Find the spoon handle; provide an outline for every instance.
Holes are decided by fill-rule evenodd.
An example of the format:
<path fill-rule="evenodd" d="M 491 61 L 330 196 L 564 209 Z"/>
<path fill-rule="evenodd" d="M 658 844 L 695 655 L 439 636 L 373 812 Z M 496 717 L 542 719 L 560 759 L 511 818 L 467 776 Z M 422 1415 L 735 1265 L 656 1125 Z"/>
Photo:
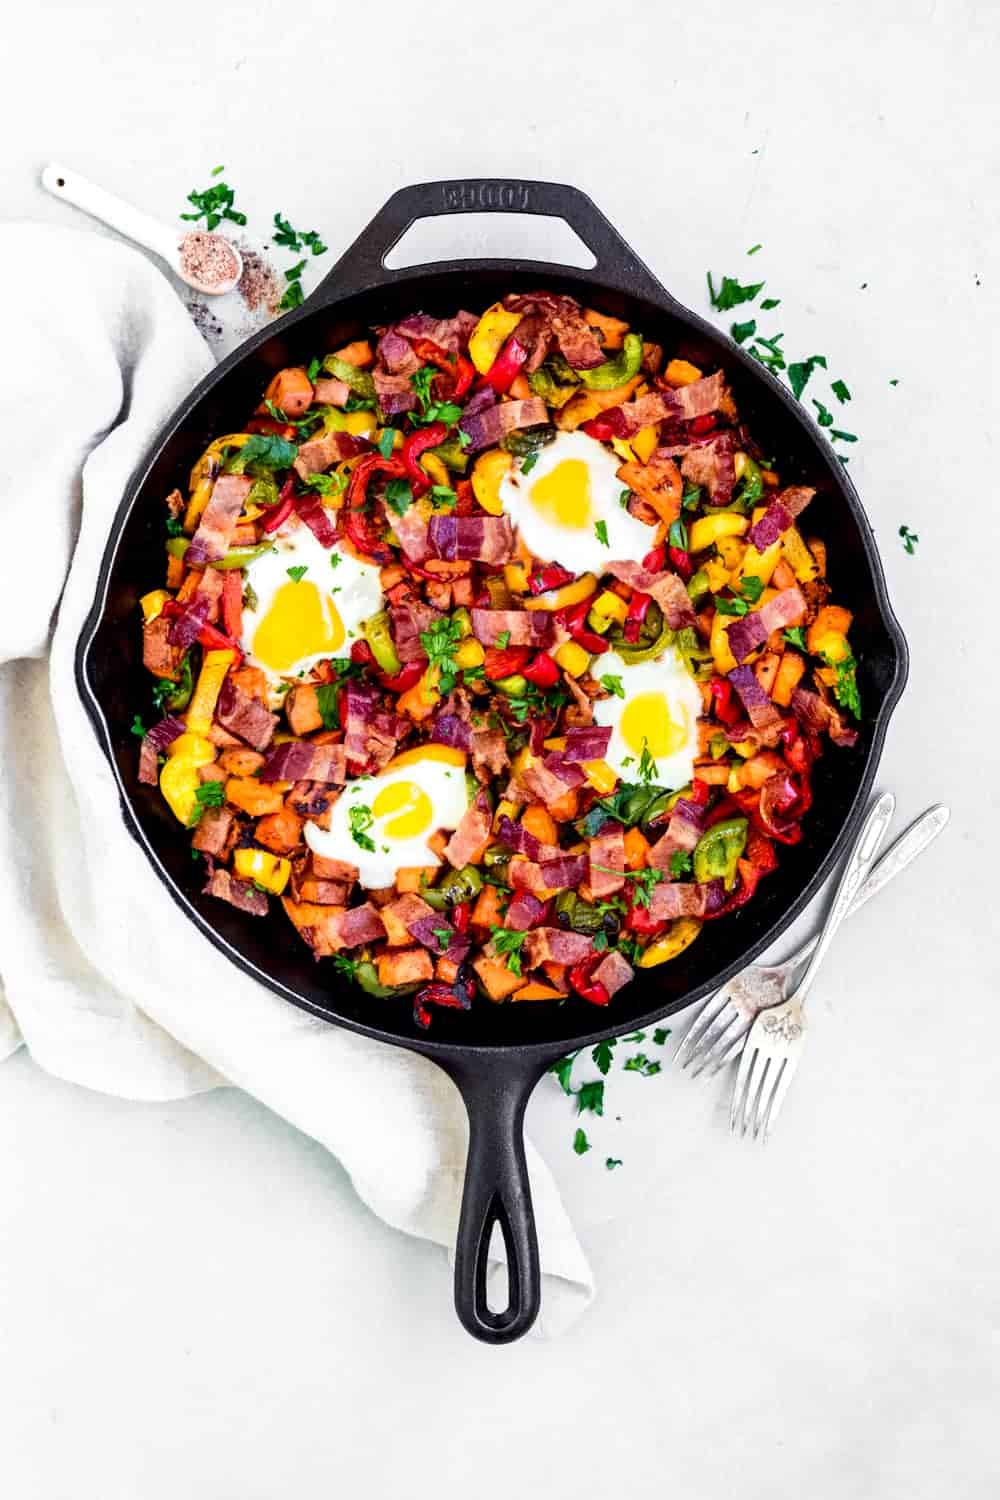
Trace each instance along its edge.
<path fill-rule="evenodd" d="M 790 998 L 803 1003 L 818 970 L 839 927 L 846 916 L 860 888 L 870 871 L 895 809 L 895 797 L 887 791 L 878 798 L 866 816 L 839 881 L 834 899 L 821 929 L 816 946 L 808 963 Z"/>
<path fill-rule="evenodd" d="M 141 211 L 93 183 L 83 176 L 55 164 L 49 164 L 42 170 L 41 184 L 55 196 L 81 209 L 164 259 L 175 269 L 179 261 L 178 247 L 182 234 Z"/>
<path fill-rule="evenodd" d="M 944 804 L 936 804 L 927 810 L 898 838 L 878 861 L 858 889 L 846 915 L 852 915 L 906 868 L 938 837 L 949 821 L 950 811 Z M 812 954 L 819 940 L 819 934 L 812 934 L 782 965 L 794 969 Z"/>

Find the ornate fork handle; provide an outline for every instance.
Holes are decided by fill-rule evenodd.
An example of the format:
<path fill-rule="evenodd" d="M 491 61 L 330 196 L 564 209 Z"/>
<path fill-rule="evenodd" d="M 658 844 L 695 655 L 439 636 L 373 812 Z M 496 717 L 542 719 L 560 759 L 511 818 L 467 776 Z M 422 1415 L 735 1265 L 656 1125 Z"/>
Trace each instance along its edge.
<path fill-rule="evenodd" d="M 950 817 L 950 810 L 942 804 L 937 804 L 922 815 L 898 838 L 861 883 L 846 915 L 852 915 L 881 890 L 917 857 L 941 832 Z M 782 966 L 793 970 L 813 953 L 819 941 L 819 933 L 808 938 L 788 959 L 782 961 Z"/>
<path fill-rule="evenodd" d="M 876 802 L 868 813 L 843 874 L 809 962 L 789 1001 L 803 1002 L 836 932 L 850 909 L 863 883 L 870 871 L 894 812 L 896 798 L 887 791 Z"/>

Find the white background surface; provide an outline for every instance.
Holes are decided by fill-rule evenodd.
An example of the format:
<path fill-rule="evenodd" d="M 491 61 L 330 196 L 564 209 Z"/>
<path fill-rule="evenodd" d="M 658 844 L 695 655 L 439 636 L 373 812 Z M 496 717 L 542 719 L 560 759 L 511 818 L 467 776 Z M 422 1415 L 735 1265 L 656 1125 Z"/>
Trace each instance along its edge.
<path fill-rule="evenodd" d="M 997 1492 L 998 1321 L 996 839 L 995 661 L 997 253 L 996 11 L 985 4 L 829 3 L 811 15 L 792 3 L 556 6 L 517 22 L 496 6 L 176 5 L 146 14 L 106 2 L 20 11 L 0 101 L 6 215 L 70 222 L 34 185 L 40 164 L 57 156 L 156 214 L 170 215 L 218 161 L 259 233 L 276 209 L 326 235 L 333 259 L 398 184 L 423 178 L 497 173 L 569 180 L 588 190 L 681 301 L 704 311 L 704 269 L 767 280 L 792 354 L 824 353 L 856 397 L 837 422 L 862 435 L 850 464 L 881 540 L 891 590 L 913 652 L 911 683 L 891 729 L 879 783 L 896 791 L 902 823 L 939 798 L 955 811 L 946 838 L 843 933 L 815 1002 L 810 1051 L 766 1155 L 729 1141 L 721 1087 L 615 1075 L 589 1157 L 572 1155 L 573 1116 L 553 1082 L 538 1091 L 528 1126 L 554 1167 L 600 1278 L 595 1307 L 562 1341 L 492 1350 L 475 1346 L 452 1319 L 443 1255 L 391 1232 L 364 1212 L 330 1156 L 235 1090 L 169 1106 L 134 1106 L 45 1077 L 22 1052 L 0 1071 L 0 1459 L 11 1500 L 91 1500 L 407 1494 L 610 1493 L 644 1496 L 984 1497 Z M 423 236 L 428 254 L 481 249 L 461 224 Z M 488 241 L 495 253 L 530 248 L 496 221 Z M 895 532 L 902 521 L 921 534 L 917 557 L 906 557 Z M 8 296 L 43 296 L 28 266 Z M 538 258 L 557 246 L 538 225 Z"/>

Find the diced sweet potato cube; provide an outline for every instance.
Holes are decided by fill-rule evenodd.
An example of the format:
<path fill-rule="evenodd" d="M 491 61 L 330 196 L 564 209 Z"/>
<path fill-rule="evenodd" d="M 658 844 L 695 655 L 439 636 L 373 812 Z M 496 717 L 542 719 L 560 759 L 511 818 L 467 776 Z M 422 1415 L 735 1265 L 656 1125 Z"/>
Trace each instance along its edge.
<path fill-rule="evenodd" d="M 253 817 L 259 817 L 279 812 L 283 805 L 283 792 L 277 788 L 277 784 L 264 784 L 252 777 L 246 778 L 230 777 L 226 783 L 226 799 Z"/>
<path fill-rule="evenodd" d="M 422 948 L 413 947 L 404 949 L 389 949 L 380 954 L 377 961 L 379 983 L 388 986 L 392 986 L 429 981 L 433 978 L 433 963 L 429 952 Z"/>
<path fill-rule="evenodd" d="M 303 736 L 321 728 L 323 724 L 322 716 L 319 711 L 316 688 L 308 683 L 294 688 L 287 694 L 284 705 L 286 719 L 293 733 L 298 736 Z"/>
<path fill-rule="evenodd" d="M 277 811 L 261 818 L 257 825 L 255 832 L 256 840 L 274 853 L 286 854 L 294 850 L 301 841 L 302 827 L 302 818 L 286 803 Z"/>
<path fill-rule="evenodd" d="M 485 954 L 473 961 L 473 966 L 490 999 L 497 1001 L 505 999 L 524 983 L 522 976 L 512 974 L 506 964 Z"/>
<path fill-rule="evenodd" d="M 264 763 L 265 757 L 259 753 L 250 749 L 232 748 L 223 751 L 219 758 L 218 764 L 221 770 L 230 775 L 237 777 L 246 777 L 253 776 Z"/>

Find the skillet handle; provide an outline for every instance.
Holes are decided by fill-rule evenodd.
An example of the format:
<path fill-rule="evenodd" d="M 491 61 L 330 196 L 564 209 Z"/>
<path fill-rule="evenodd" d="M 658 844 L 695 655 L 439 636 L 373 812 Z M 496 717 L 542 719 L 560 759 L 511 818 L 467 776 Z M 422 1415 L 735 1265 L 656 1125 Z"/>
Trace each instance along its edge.
<path fill-rule="evenodd" d="M 524 1336 L 536 1319 L 540 1304 L 540 1271 L 538 1245 L 523 1140 L 523 1120 L 527 1101 L 551 1059 L 508 1058 L 497 1054 L 468 1060 L 456 1056 L 440 1061 L 460 1090 L 469 1118 L 470 1136 L 463 1197 L 455 1250 L 454 1299 L 459 1319 L 470 1334 L 486 1343 L 507 1343 Z M 506 1250 L 509 1294 L 507 1308 L 493 1312 L 486 1301 L 491 1236 L 498 1223 Z"/>
<path fill-rule="evenodd" d="M 383 260 L 416 220 L 466 213 L 495 212 L 549 216 L 564 219 L 596 257 L 596 267 L 586 275 L 628 293 L 667 296 L 664 288 L 587 194 L 571 185 L 533 180 L 497 178 L 472 178 L 419 183 L 397 190 L 337 262 L 309 300 L 320 303 L 413 276 L 413 269 L 389 271 Z M 471 269 L 489 265 L 490 261 L 471 260 L 458 263 Z M 436 265 L 423 268 L 429 271 L 442 268 Z"/>

